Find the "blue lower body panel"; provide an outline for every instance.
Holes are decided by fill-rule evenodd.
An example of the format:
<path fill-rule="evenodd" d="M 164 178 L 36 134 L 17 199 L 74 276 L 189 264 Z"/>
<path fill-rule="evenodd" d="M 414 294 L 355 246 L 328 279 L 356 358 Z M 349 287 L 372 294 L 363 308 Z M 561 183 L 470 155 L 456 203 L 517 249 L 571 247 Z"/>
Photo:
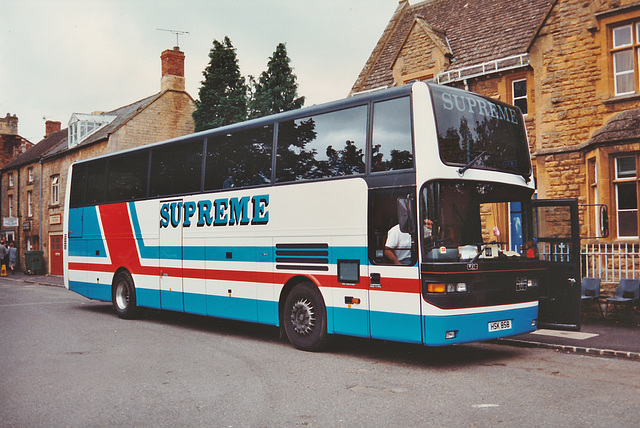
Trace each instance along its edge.
<path fill-rule="evenodd" d="M 93 300 L 97 300 L 106 301 L 110 302 L 112 300 L 111 289 L 111 284 L 103 284 L 89 283 L 78 281 L 69 281 L 69 289 L 83 296 Z"/>
<path fill-rule="evenodd" d="M 471 314 L 444 316 L 423 316 L 423 324 L 425 335 L 424 343 L 428 346 L 443 346 L 461 343 L 496 339 L 503 337 L 527 333 L 536 330 L 538 314 L 538 306 L 510 310 Z M 489 323 L 500 321 L 511 320 L 511 329 L 489 332 Z M 446 332 L 455 332 L 455 338 L 446 339 Z"/>

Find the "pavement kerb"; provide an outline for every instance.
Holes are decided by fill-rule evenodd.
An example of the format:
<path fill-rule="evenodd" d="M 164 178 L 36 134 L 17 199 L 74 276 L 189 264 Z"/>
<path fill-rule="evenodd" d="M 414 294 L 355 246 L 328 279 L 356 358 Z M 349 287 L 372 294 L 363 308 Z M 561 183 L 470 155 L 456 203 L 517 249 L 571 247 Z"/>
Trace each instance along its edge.
<path fill-rule="evenodd" d="M 61 287 L 64 288 L 64 283 L 59 284 L 52 281 L 44 281 L 40 279 L 36 276 L 31 277 L 27 275 L 17 275 L 19 276 L 12 275 L 9 275 L 0 277 L 2 279 L 19 282 L 49 286 Z"/>
<path fill-rule="evenodd" d="M 513 346 L 534 348 L 551 349 L 563 352 L 608 357 L 625 358 L 640 361 L 640 353 L 636 352 L 594 348 L 555 344 L 506 338 L 501 338 L 493 342 Z"/>

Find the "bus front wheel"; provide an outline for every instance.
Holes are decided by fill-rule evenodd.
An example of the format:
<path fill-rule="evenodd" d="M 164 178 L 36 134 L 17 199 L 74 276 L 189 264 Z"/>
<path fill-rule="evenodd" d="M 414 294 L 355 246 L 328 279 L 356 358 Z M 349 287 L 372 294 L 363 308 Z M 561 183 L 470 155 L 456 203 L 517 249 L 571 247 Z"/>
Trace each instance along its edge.
<path fill-rule="evenodd" d="M 317 351 L 322 349 L 327 341 L 326 309 L 323 298 L 318 289 L 314 284 L 308 283 L 302 283 L 295 286 L 286 298 L 284 307 L 283 320 L 285 331 L 290 342 L 298 349 L 309 351 Z"/>
<path fill-rule="evenodd" d="M 137 311 L 135 289 L 131 275 L 125 271 L 117 273 L 112 290 L 112 300 L 114 308 L 118 317 L 125 319 L 132 319 L 136 317 Z"/>

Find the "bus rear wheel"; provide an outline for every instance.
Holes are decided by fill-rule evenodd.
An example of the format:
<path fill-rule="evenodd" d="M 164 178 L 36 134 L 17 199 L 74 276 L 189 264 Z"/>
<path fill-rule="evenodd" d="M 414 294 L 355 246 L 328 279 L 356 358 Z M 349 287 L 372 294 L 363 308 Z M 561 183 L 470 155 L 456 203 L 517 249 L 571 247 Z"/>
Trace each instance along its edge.
<path fill-rule="evenodd" d="M 134 319 L 137 314 L 137 310 L 135 289 L 131 275 L 127 271 L 122 271 L 116 275 L 112 289 L 112 300 L 114 308 L 118 317 L 125 319 Z"/>
<path fill-rule="evenodd" d="M 286 298 L 283 315 L 284 328 L 290 342 L 298 349 L 308 351 L 319 351 L 326 345 L 327 341 L 326 308 L 323 299 L 317 287 L 313 284 L 306 282 L 295 286 Z"/>

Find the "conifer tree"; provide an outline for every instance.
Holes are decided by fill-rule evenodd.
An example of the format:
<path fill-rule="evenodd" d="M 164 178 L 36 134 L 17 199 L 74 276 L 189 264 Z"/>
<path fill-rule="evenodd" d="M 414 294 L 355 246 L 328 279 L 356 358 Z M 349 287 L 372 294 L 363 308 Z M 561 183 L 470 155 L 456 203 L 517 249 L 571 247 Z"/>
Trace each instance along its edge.
<path fill-rule="evenodd" d="M 258 80 L 253 82 L 253 93 L 250 102 L 249 118 L 254 118 L 276 113 L 297 109 L 304 105 L 305 98 L 297 95 L 297 79 L 290 65 L 290 60 L 287 54 L 286 48 L 284 43 L 280 43 L 268 61 L 267 70 L 261 73 Z"/>
<path fill-rule="evenodd" d="M 213 41 L 213 46 L 209 53 L 210 63 L 203 72 L 204 77 L 199 93 L 199 99 L 195 101 L 196 109 L 193 114 L 196 132 L 242 121 L 247 118 L 247 86 L 244 79 L 241 75 L 235 49 L 226 35 L 222 43 L 216 40 Z"/>

